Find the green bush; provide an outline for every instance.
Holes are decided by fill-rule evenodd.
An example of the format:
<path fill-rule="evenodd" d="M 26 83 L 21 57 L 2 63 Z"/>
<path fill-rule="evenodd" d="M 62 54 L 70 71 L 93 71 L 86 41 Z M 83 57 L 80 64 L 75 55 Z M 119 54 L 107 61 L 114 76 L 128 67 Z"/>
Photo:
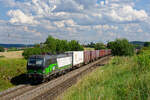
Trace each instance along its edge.
<path fill-rule="evenodd" d="M 97 50 L 106 49 L 105 45 L 102 43 L 96 43 L 94 47 L 96 51 Z"/>
<path fill-rule="evenodd" d="M 3 47 L 0 46 L 0 52 L 4 52 L 5 51 Z"/>
<path fill-rule="evenodd" d="M 52 53 L 55 54 L 56 52 L 56 43 L 57 43 L 55 38 L 54 38 L 51 36 L 50 36 L 45 40 L 47 41 L 43 44 L 46 44 L 46 48 Z"/>
<path fill-rule="evenodd" d="M 67 40 L 62 40 L 56 39 L 56 53 L 59 53 L 57 54 L 62 53 L 69 50 L 69 46 Z"/>
<path fill-rule="evenodd" d="M 144 47 L 150 47 L 150 42 L 145 42 L 144 45 Z"/>
<path fill-rule="evenodd" d="M 139 69 L 137 69 L 141 74 L 141 72 L 145 73 L 145 71 L 150 70 L 150 56 L 145 54 L 142 54 L 137 56 L 137 61 L 138 65 L 137 68 Z"/>
<path fill-rule="evenodd" d="M 140 72 L 137 74 L 141 73 L 145 73 L 145 72 L 150 70 L 150 49 L 146 48 L 148 49 L 144 48 L 143 48 L 136 57 L 136 61 L 138 64 L 138 66 L 133 68 L 137 68 L 132 70 L 136 70 Z"/>
<path fill-rule="evenodd" d="M 27 48 L 29 49 L 25 49 L 22 55 L 23 55 L 25 59 L 27 59 L 32 55 L 36 55 L 41 54 L 42 50 L 39 48 Z"/>
<path fill-rule="evenodd" d="M 107 46 L 108 48 L 112 50 L 112 54 L 116 56 L 132 56 L 134 53 L 134 46 L 127 41 L 129 40 L 123 39 L 115 39 L 117 40 L 108 43 Z"/>
<path fill-rule="evenodd" d="M 17 48 L 13 47 L 11 48 L 10 49 L 9 47 L 8 52 L 11 51 L 19 51 Z"/>
<path fill-rule="evenodd" d="M 76 40 L 72 40 L 68 43 L 69 47 L 69 51 L 77 51 L 84 50 L 83 46 L 80 45 L 79 42 L 76 41 Z"/>

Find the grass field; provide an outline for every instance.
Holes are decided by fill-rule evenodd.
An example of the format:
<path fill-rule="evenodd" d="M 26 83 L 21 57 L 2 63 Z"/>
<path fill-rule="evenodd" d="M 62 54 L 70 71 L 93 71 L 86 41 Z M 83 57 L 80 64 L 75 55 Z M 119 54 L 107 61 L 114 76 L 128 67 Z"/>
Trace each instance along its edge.
<path fill-rule="evenodd" d="M 0 56 L 2 57 L 9 58 L 23 58 L 22 53 L 24 52 L 22 51 L 11 51 L 9 52 L 0 52 Z"/>
<path fill-rule="evenodd" d="M 26 60 L 22 59 L 14 59 L 14 58 L 12 59 L 8 58 L 10 59 L 6 58 L 0 58 L 0 91 L 6 90 L 7 89 L 16 85 L 17 81 L 18 80 L 14 78 L 26 72 Z M 13 81 L 11 80 L 14 79 Z"/>
<path fill-rule="evenodd" d="M 114 57 L 110 63 L 111 64 L 106 65 L 103 67 L 99 68 L 93 72 L 86 76 L 81 79 L 77 84 L 70 88 L 63 94 L 62 93 L 61 99 L 59 96 L 58 99 L 63 100 L 149 100 L 150 98 L 150 57 L 149 53 L 150 51 L 146 52 L 148 53 L 145 52 L 137 56 L 131 57 Z"/>

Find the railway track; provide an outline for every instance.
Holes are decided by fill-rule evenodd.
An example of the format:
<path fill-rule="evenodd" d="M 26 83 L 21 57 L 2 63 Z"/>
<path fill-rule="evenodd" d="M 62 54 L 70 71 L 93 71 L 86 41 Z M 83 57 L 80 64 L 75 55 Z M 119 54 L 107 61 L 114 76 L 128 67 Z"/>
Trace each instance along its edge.
<path fill-rule="evenodd" d="M 77 82 L 78 79 L 82 76 L 86 74 L 90 71 L 94 69 L 102 64 L 103 65 L 110 57 L 109 55 L 98 60 L 78 69 L 72 71 L 66 74 L 52 80 L 48 82 L 38 85 L 25 85 L 19 86 L 14 89 L 5 92 L 0 94 L 0 100 L 52 100 L 54 99 L 68 88 Z"/>

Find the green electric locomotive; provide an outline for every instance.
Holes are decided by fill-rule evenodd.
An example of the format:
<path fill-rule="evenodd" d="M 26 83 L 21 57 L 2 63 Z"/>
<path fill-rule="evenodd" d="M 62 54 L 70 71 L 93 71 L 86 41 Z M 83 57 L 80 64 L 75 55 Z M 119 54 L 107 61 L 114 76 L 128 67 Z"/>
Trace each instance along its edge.
<path fill-rule="evenodd" d="M 72 56 L 68 54 L 61 54 L 59 55 L 34 55 L 29 58 L 27 64 L 27 74 L 28 78 L 33 79 L 37 81 L 44 81 L 45 79 L 50 78 L 50 76 L 57 74 L 58 72 L 62 72 L 62 71 L 67 69 L 71 67 L 72 67 Z"/>

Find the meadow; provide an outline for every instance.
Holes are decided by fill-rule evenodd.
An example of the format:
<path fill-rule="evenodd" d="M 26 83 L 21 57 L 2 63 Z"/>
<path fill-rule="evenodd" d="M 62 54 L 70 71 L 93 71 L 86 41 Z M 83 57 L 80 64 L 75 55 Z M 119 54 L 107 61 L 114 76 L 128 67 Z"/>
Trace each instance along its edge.
<path fill-rule="evenodd" d="M 130 57 L 113 57 L 109 64 L 106 65 L 97 69 L 81 79 L 75 85 L 68 89 L 65 93 L 61 95 L 61 99 L 59 96 L 58 99 L 63 100 L 149 100 L 150 98 L 150 50 L 144 50 L 146 51 L 142 51 L 139 55 L 137 55 Z"/>
<path fill-rule="evenodd" d="M 10 58 L 23 58 L 22 53 L 24 52 L 22 51 L 10 51 L 8 52 L 0 52 L 0 59 L 1 57 Z"/>
<path fill-rule="evenodd" d="M 15 86 L 17 85 L 16 83 L 18 82 L 17 79 L 14 78 L 26 72 L 26 60 L 22 58 L 23 59 L 19 58 L 6 58 L 2 57 L 1 59 L 0 57 L 0 91 L 2 91 Z M 12 80 L 13 79 L 15 80 Z"/>

